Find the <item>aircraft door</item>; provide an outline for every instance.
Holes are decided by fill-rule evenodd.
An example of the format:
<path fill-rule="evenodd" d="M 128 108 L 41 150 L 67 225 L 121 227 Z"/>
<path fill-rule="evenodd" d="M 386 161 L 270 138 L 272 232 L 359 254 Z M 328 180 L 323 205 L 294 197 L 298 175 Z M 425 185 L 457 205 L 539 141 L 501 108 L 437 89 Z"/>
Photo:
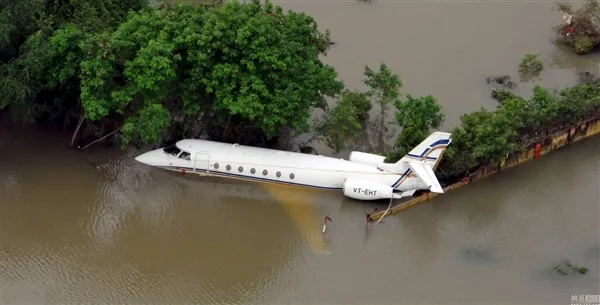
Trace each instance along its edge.
<path fill-rule="evenodd" d="M 209 174 L 210 172 L 210 154 L 205 152 L 196 152 L 194 155 L 193 162 L 194 172 L 201 173 L 205 173 Z"/>

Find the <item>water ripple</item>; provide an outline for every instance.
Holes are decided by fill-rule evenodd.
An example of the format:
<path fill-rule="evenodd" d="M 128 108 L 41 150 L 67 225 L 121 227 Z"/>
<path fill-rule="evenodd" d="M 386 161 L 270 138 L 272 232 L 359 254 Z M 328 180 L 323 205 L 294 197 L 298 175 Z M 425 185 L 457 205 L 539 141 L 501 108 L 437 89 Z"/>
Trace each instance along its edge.
<path fill-rule="evenodd" d="M 101 244 L 107 244 L 113 242 L 125 225 L 124 220 L 129 216 L 134 215 L 136 210 L 140 210 L 142 220 L 146 223 L 158 227 L 168 224 L 172 219 L 172 206 L 173 198 L 180 192 L 180 188 L 175 187 L 172 183 L 158 185 L 157 181 L 151 175 L 150 168 L 140 166 L 132 161 L 127 155 L 100 166 L 105 173 L 106 179 L 99 184 L 95 201 L 87 227 L 89 234 Z"/>
<path fill-rule="evenodd" d="M 16 170 L 11 169 L 3 173 L 4 172 L 0 172 L 0 204 L 16 204 L 21 197 L 22 193 L 21 187 L 19 181 Z"/>

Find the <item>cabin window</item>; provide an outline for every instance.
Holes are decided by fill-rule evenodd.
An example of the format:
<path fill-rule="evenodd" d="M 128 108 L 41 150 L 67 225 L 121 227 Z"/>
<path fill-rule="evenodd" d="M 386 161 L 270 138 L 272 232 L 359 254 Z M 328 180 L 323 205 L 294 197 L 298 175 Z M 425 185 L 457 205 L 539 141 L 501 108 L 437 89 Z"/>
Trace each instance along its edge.
<path fill-rule="evenodd" d="M 184 151 L 180 154 L 179 158 L 187 160 L 190 160 L 190 153 Z"/>
<path fill-rule="evenodd" d="M 228 171 L 231 170 L 231 165 L 228 164 L 226 167 L 226 168 Z"/>
<path fill-rule="evenodd" d="M 250 172 L 253 174 L 255 174 L 256 171 L 255 168 L 251 168 Z"/>
<path fill-rule="evenodd" d="M 243 167 L 241 166 L 239 166 L 238 169 L 239 172 L 243 172 Z"/>
<path fill-rule="evenodd" d="M 277 171 L 279 172 L 276 172 L 276 176 L 279 177 L 281 177 L 281 172 Z"/>
<path fill-rule="evenodd" d="M 175 146 L 177 145 L 173 145 L 163 148 L 163 151 L 168 154 L 173 156 L 177 156 L 181 151 L 180 149 Z"/>
<path fill-rule="evenodd" d="M 294 173 L 290 173 L 289 177 L 291 178 L 289 179 L 294 179 L 295 178 L 295 174 Z"/>
<path fill-rule="evenodd" d="M 219 168 L 219 164 L 218 163 L 214 163 L 214 165 L 213 165 L 215 169 L 218 169 Z"/>
<path fill-rule="evenodd" d="M 268 173 L 268 172 L 266 169 L 262 171 L 263 175 L 265 175 L 265 177 Z"/>

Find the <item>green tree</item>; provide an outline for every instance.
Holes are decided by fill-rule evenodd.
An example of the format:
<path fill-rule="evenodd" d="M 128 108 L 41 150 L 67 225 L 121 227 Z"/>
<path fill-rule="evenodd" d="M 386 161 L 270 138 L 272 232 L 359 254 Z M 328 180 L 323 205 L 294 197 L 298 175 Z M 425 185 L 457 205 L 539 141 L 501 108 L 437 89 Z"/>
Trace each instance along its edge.
<path fill-rule="evenodd" d="M 216 10 L 209 11 L 208 21 L 203 29 L 204 33 L 198 46 L 202 50 L 216 50 L 217 54 L 204 51 L 201 58 L 196 58 L 196 69 L 210 71 L 210 77 L 202 80 L 207 92 L 211 93 L 216 97 L 215 105 L 216 111 L 225 110 L 232 114 L 260 122 L 259 126 L 269 134 L 274 134 L 278 126 L 286 125 L 298 130 L 307 130 L 311 107 L 325 108 L 325 96 L 333 97 L 341 92 L 343 84 L 336 80 L 337 75 L 333 68 L 323 64 L 319 58 L 329 44 L 329 35 L 320 33 L 313 18 L 304 14 L 292 12 L 285 14 L 280 7 L 275 7 L 268 2 L 263 7 L 258 0 L 254 0 L 250 4 L 228 3 Z"/>
<path fill-rule="evenodd" d="M 539 58 L 539 54 L 534 54 L 526 53 L 521 60 L 519 66 L 519 72 L 522 77 L 538 77 L 543 69 L 544 67 L 542 62 Z"/>
<path fill-rule="evenodd" d="M 496 100 L 500 103 L 502 103 L 506 100 L 512 98 L 517 97 L 516 95 L 512 93 L 505 89 L 499 88 L 495 88 L 493 89 L 492 90 L 491 97 Z"/>
<path fill-rule="evenodd" d="M 367 88 L 366 92 L 344 90 L 337 105 L 325 113 L 322 118 L 317 120 L 313 129 L 315 133 L 309 140 L 299 146 L 303 147 L 315 140 L 325 142 L 337 152 L 354 145 L 347 142 L 356 140 L 360 141 L 359 146 L 365 146 L 361 149 L 381 153 L 385 152 L 385 141 L 389 132 L 386 119 L 390 107 L 398 102 L 401 95 L 399 91 L 402 86 L 402 82 L 399 76 L 393 73 L 385 64 L 381 63 L 378 71 L 366 66 L 364 70 L 364 83 Z M 369 113 L 375 103 L 379 108 L 379 113 L 373 121 L 369 121 Z M 371 143 L 370 139 L 375 139 L 375 143 Z"/>
<path fill-rule="evenodd" d="M 347 102 L 355 107 L 355 111 L 354 116 L 357 121 L 363 126 L 368 121 L 370 116 L 369 113 L 372 108 L 372 103 L 369 98 L 369 93 L 348 90 L 344 90 L 341 97 L 342 102 Z"/>
<path fill-rule="evenodd" d="M 83 56 L 81 44 L 90 33 L 110 29 L 119 24 L 130 10 L 137 10 L 146 6 L 146 0 L 85 0 L 75 1 L 53 0 L 30 0 L 10 1 L 2 0 L 0 18 L 0 101 L 0 110 L 10 107 L 14 118 L 25 123 L 32 122 L 43 116 L 48 120 L 64 119 L 68 123 L 71 116 L 77 116 L 79 85 L 74 69 Z"/>
<path fill-rule="evenodd" d="M 368 94 L 349 90 L 344 90 L 341 95 L 339 100 L 334 107 L 326 110 L 322 117 L 315 120 L 312 130 L 313 134 L 311 138 L 300 145 L 300 150 L 306 149 L 307 145 L 314 141 L 324 142 L 337 153 L 346 148 L 347 148 L 347 142 L 359 136 L 369 118 L 369 111 L 372 106 Z"/>
<path fill-rule="evenodd" d="M 159 141 L 180 108 L 186 116 L 196 117 L 210 112 L 210 117 L 227 126 L 238 124 L 232 130 L 240 130 L 240 124 L 258 127 L 273 136 L 279 128 L 286 126 L 296 130 L 307 131 L 311 108 L 326 108 L 325 97 L 338 95 L 343 87 L 332 67 L 324 65 L 319 58 L 328 45 L 329 36 L 319 32 L 312 17 L 295 12 L 283 13 L 281 9 L 268 2 L 263 5 L 257 0 L 246 4 L 235 2 L 217 6 L 176 5 L 160 10 L 147 10 L 132 14 L 113 33 L 98 35 L 93 38 L 92 48 L 85 54 L 93 54 L 81 61 L 81 100 L 87 119 L 94 121 L 116 115 L 122 117 L 124 145 L 129 142 L 154 143 Z"/>
<path fill-rule="evenodd" d="M 393 152 L 388 153 L 387 162 L 396 162 L 405 155 L 412 149 L 420 143 L 430 134 L 431 130 L 438 129 L 444 121 L 444 116 L 442 107 L 438 104 L 436 99 L 431 96 L 427 96 L 414 99 L 411 95 L 407 95 L 407 100 L 403 102 L 399 100 L 395 102 L 396 111 L 395 116 L 396 122 L 402 129 L 396 141 Z"/>
<path fill-rule="evenodd" d="M 382 152 L 385 150 L 385 142 L 388 132 L 386 116 L 388 112 L 390 105 L 395 105 L 401 97 L 400 90 L 403 84 L 399 76 L 395 74 L 388 68 L 386 64 L 381 63 L 378 72 L 365 65 L 364 73 L 365 77 L 364 83 L 368 88 L 368 94 L 371 99 L 372 104 L 378 105 L 379 109 L 379 114 L 375 119 L 374 126 L 376 129 L 374 132 L 378 139 L 377 147 L 377 151 Z"/>
<path fill-rule="evenodd" d="M 44 8 L 44 0 L 22 0 L 18 1 L 6 0 L 0 0 L 0 65 L 17 56 L 20 47 L 25 41 L 28 36 L 41 28 L 36 17 Z"/>
<path fill-rule="evenodd" d="M 555 113 L 555 117 L 561 118 L 565 124 L 573 125 L 580 123 L 582 119 L 591 117 L 600 110 L 600 78 L 595 83 L 585 84 L 564 89 L 554 94 L 556 102 L 554 103 Z"/>
<path fill-rule="evenodd" d="M 490 112 L 482 109 L 482 110 L 465 115 L 461 117 L 461 125 L 453 132 L 453 140 L 464 143 L 466 148 L 471 152 L 471 156 L 480 164 L 490 164 L 497 165 L 505 159 L 506 155 L 514 151 L 514 136 L 517 134 L 513 126 L 512 118 L 508 117 L 501 112 Z"/>
<path fill-rule="evenodd" d="M 0 68 L 0 110 L 8 106 L 19 120 L 31 122 L 39 118 L 63 120 L 66 125 L 75 128 L 72 143 L 78 138 L 80 130 L 85 130 L 83 137 L 121 134 L 122 143 L 157 143 L 174 132 L 191 136 L 205 130 L 215 139 L 233 141 L 257 130 L 273 137 L 282 127 L 300 132 L 308 131 L 310 113 L 317 108 L 326 110 L 326 121 L 348 124 L 348 128 L 330 129 L 323 135 L 326 142 L 339 148 L 341 141 L 335 137 L 349 134 L 367 119 L 371 105 L 363 93 L 345 91 L 338 106 L 328 109 L 325 98 L 339 95 L 344 87 L 334 69 L 319 60 L 330 44 L 329 32 L 320 32 L 313 18 L 302 13 L 284 12 L 281 8 L 255 0 L 247 4 L 234 3 L 203 5 L 163 4 L 154 9 L 147 8 L 145 0 L 84 0 L 73 2 L 61 0 L 24 0 L 1 11 L 0 18 L 0 48 L 8 59 Z M 9 52 L 11 48 L 24 50 L 20 56 Z M 344 119 L 342 114 L 352 115 Z"/>
<path fill-rule="evenodd" d="M 461 125 L 452 131 L 452 143 L 448 148 L 439 166 L 440 178 L 444 179 L 463 175 L 475 167 L 481 165 L 499 165 L 510 153 L 514 152 L 516 146 L 515 137 L 518 134 L 512 126 L 511 118 L 502 113 L 490 112 L 483 109 L 482 110 L 461 116 Z"/>
<path fill-rule="evenodd" d="M 561 90 L 549 90 L 538 86 L 534 87 L 532 96 L 528 100 L 512 95 L 505 95 L 503 101 L 495 111 L 482 110 L 461 116 L 461 125 L 452 130 L 452 145 L 449 146 L 439 167 L 440 178 L 447 182 L 459 178 L 480 165 L 500 165 L 510 153 L 523 150 L 535 143 L 539 143 L 552 133 L 581 123 L 581 121 L 596 116 L 600 110 L 600 81 L 595 83 L 579 85 Z"/>

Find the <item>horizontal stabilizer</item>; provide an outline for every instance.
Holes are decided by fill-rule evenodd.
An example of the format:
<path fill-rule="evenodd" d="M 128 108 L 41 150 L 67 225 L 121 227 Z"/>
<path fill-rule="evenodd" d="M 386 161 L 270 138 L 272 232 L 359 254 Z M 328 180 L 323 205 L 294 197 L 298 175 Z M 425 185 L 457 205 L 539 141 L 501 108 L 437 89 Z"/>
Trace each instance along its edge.
<path fill-rule="evenodd" d="M 443 190 L 432 169 L 431 165 L 427 164 L 423 162 L 414 161 L 406 162 L 410 168 L 421 180 L 427 184 L 431 192 L 438 193 L 443 193 Z"/>

